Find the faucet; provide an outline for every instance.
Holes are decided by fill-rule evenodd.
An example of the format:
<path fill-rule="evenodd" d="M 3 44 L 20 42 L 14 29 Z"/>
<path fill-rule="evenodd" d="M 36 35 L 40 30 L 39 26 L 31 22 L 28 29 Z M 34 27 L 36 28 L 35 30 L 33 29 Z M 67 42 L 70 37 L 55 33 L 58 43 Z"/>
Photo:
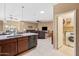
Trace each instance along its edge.
<path fill-rule="evenodd" d="M 15 37 L 16 35 L 16 28 L 11 28 L 10 30 Z"/>

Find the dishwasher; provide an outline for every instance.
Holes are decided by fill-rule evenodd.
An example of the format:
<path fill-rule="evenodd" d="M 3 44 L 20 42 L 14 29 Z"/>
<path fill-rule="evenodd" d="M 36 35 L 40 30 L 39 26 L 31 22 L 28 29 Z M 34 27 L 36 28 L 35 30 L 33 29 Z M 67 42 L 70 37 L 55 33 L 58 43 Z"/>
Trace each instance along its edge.
<path fill-rule="evenodd" d="M 37 43 L 37 39 L 35 35 L 31 35 L 33 36 L 28 36 L 28 40 L 29 38 L 28 43 L 28 49 L 30 49 L 34 47 L 36 47 Z"/>

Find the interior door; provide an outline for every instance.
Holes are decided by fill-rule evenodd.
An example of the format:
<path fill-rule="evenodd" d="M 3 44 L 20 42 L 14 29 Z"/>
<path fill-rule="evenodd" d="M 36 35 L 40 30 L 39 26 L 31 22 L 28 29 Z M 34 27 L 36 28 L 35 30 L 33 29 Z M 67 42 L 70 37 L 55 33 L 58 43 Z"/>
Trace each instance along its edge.
<path fill-rule="evenodd" d="M 63 20 L 61 16 L 58 16 L 58 48 L 62 47 L 63 43 L 63 35 L 64 37 L 63 28 Z"/>

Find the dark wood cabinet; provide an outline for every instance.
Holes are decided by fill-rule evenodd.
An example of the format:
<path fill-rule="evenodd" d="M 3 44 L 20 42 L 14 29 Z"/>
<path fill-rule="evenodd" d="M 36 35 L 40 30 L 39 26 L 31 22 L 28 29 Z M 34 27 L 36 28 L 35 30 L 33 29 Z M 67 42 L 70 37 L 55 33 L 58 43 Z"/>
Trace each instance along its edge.
<path fill-rule="evenodd" d="M 4 55 L 5 56 L 6 55 L 11 56 L 16 55 L 22 52 L 27 50 L 28 48 L 28 38 L 26 37 L 18 37 L 20 38 L 16 38 L 10 39 L 12 38 L 8 39 L 7 39 L 0 41 L 0 55 Z"/>
<path fill-rule="evenodd" d="M 20 53 L 28 49 L 28 38 L 26 37 L 21 37 L 23 38 L 18 38 L 18 53 Z"/>
<path fill-rule="evenodd" d="M 1 45 L 0 47 L 0 54 L 1 52 Z"/>
<path fill-rule="evenodd" d="M 35 47 L 37 44 L 37 36 L 33 36 L 30 38 L 27 37 L 29 36 L 24 36 L 22 37 L 17 37 L 6 39 L 0 40 L 0 56 L 13 56 L 25 51 L 29 49 L 29 46 L 31 46 Z M 31 40 L 30 42 L 28 41 Z"/>
<path fill-rule="evenodd" d="M 15 39 L 12 39 L 8 40 L 2 41 L 2 43 L 0 47 L 1 49 L 1 56 L 2 54 L 5 55 L 16 55 L 17 53 L 17 40 Z"/>

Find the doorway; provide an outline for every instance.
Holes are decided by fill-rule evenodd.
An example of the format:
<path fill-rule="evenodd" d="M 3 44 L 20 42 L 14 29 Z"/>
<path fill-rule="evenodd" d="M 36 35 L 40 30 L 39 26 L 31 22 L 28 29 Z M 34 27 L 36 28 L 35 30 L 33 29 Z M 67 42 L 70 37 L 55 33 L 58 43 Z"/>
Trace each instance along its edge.
<path fill-rule="evenodd" d="M 69 11 L 62 13 L 56 15 L 57 21 L 57 49 L 61 52 L 62 52 L 67 55 L 75 55 L 76 49 L 76 11 L 74 10 L 70 10 L 72 11 Z"/>

